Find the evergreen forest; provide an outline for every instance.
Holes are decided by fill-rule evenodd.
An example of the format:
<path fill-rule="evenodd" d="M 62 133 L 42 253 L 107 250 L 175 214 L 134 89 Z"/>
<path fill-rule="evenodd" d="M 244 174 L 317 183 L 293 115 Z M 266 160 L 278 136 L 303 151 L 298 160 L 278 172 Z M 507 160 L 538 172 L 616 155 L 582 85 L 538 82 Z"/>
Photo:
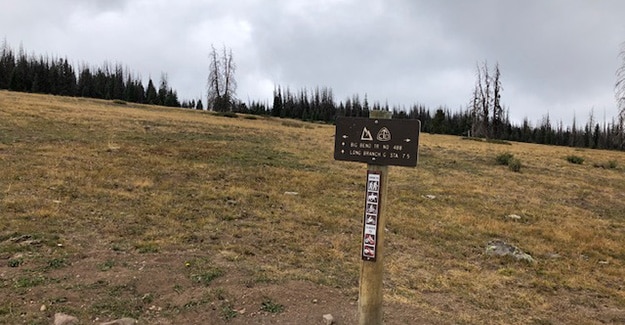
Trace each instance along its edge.
<path fill-rule="evenodd" d="M 597 121 L 592 110 L 585 122 L 573 121 L 571 125 L 566 125 L 561 121 L 553 122 L 547 113 L 535 125 L 526 117 L 519 125 L 509 121 L 509 112 L 502 107 L 498 65 L 492 73 L 486 64 L 477 68 L 478 78 L 473 98 L 467 98 L 469 103 L 465 109 L 452 110 L 443 106 L 432 109 L 418 104 L 407 107 L 394 107 L 376 102 L 370 104 L 366 96 L 354 95 L 343 100 L 335 99 L 331 88 L 323 87 L 295 90 L 279 85 L 274 86 L 272 103 L 254 100 L 245 103 L 234 98 L 226 110 L 230 113 L 240 113 L 289 118 L 315 122 L 332 123 L 339 117 L 368 117 L 370 110 L 392 110 L 394 119 L 420 119 L 423 132 L 454 135 L 493 140 L 512 141 L 564 146 L 619 150 L 625 149 L 623 120 L 614 118 L 609 121 Z M 99 66 L 84 64 L 77 66 L 70 64 L 68 58 L 53 58 L 26 54 L 22 47 L 16 52 L 4 41 L 0 50 L 0 88 L 13 91 L 114 100 L 163 106 L 214 110 L 210 105 L 204 107 L 201 99 L 196 99 L 180 101 L 176 91 L 168 85 L 166 74 L 162 74 L 157 87 L 150 77 L 145 87 L 141 78 L 119 64 L 105 63 Z"/>

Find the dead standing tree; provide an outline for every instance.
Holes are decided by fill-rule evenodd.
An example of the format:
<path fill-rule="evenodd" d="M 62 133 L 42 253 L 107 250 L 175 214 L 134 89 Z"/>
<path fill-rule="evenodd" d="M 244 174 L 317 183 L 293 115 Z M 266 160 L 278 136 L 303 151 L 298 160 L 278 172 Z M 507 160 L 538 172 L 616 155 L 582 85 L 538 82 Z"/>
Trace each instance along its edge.
<path fill-rule="evenodd" d="M 498 139 L 502 137 L 504 132 L 504 124 L 505 120 L 503 108 L 501 104 L 501 92 L 503 89 L 501 85 L 499 65 L 498 66 L 498 62 L 495 67 L 493 82 L 492 114 L 493 115 L 492 122 L 492 137 Z"/>
<path fill-rule="evenodd" d="M 471 112 L 472 120 L 471 135 L 477 137 L 496 138 L 501 136 L 503 120 L 504 119 L 503 108 L 501 105 L 501 94 L 502 88 L 500 78 L 500 71 L 497 63 L 495 67 L 494 78 L 491 76 L 486 61 L 481 68 L 478 64 L 476 71 L 476 75 L 477 79 L 473 94 Z"/>
<path fill-rule="evenodd" d="M 232 50 L 227 51 L 224 45 L 222 57 L 220 57 L 215 47 L 211 46 L 212 50 L 209 55 L 209 70 L 207 98 L 208 108 L 215 111 L 224 112 L 228 112 L 233 111 L 236 99 L 236 81 L 234 77 L 236 66 L 233 59 Z"/>
<path fill-rule="evenodd" d="M 485 62 L 484 67 L 477 66 L 476 73 L 476 83 L 473 96 L 472 107 L 472 136 L 479 137 L 489 137 L 489 118 L 490 98 L 491 94 L 490 89 L 490 80 L 487 67 Z"/>
<path fill-rule="evenodd" d="M 619 54 L 619 58 L 621 59 L 621 64 L 616 72 L 615 95 L 619 112 L 618 117 L 618 125 L 616 125 L 617 130 L 616 133 L 617 139 L 615 139 L 619 145 L 619 149 L 625 149 L 625 81 L 625 42 L 621 44 L 621 50 Z"/>

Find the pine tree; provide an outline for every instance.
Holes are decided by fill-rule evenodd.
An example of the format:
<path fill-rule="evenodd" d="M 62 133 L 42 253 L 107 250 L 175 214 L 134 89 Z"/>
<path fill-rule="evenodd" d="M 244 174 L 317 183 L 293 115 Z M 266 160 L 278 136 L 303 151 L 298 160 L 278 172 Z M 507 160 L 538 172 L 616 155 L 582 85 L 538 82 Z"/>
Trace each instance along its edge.
<path fill-rule="evenodd" d="M 147 104 L 156 105 L 158 104 L 158 94 L 151 78 L 150 77 L 146 91 L 146 102 Z"/>
<path fill-rule="evenodd" d="M 15 64 L 15 57 L 12 50 L 7 43 L 6 39 L 3 39 L 2 49 L 0 53 L 0 89 L 9 89 L 9 84 L 10 76 L 12 75 Z"/>
<path fill-rule="evenodd" d="M 276 89 L 274 86 L 273 97 L 273 104 L 272 108 L 271 113 L 272 116 L 277 117 L 281 116 L 283 107 L 282 91 L 279 85 Z"/>
<path fill-rule="evenodd" d="M 436 112 L 432 121 L 432 132 L 435 133 L 442 134 L 447 133 L 447 131 L 445 127 L 445 113 L 443 109 L 439 108 Z"/>

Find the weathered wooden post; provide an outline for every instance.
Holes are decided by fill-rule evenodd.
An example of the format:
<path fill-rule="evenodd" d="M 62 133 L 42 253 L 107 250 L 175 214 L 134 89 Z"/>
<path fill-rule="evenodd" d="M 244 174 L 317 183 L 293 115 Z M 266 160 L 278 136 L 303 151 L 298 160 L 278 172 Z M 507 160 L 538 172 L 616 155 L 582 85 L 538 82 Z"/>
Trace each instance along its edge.
<path fill-rule="evenodd" d="M 391 120 L 391 113 L 386 111 L 370 111 L 370 119 L 358 118 L 339 118 L 336 122 L 335 149 L 334 156 L 337 160 L 368 162 L 361 248 L 361 258 L 358 313 L 360 325 L 377 325 L 382 324 L 384 232 L 386 221 L 385 211 L 387 199 L 388 165 L 411 166 L 416 166 L 418 154 L 418 141 L 420 126 L 420 120 Z"/>
<path fill-rule="evenodd" d="M 367 325 L 382 324 L 383 278 L 383 264 L 384 232 L 386 221 L 386 213 L 385 215 L 388 178 L 388 165 L 377 165 L 369 163 L 368 166 L 363 227 L 363 241 L 361 245 L 363 257 L 361 261 L 359 287 L 358 312 L 360 325 Z M 370 118 L 389 119 L 393 116 L 390 111 L 371 111 Z M 376 223 L 367 222 L 367 218 Z M 374 202 L 369 201 L 377 201 L 377 207 Z"/>

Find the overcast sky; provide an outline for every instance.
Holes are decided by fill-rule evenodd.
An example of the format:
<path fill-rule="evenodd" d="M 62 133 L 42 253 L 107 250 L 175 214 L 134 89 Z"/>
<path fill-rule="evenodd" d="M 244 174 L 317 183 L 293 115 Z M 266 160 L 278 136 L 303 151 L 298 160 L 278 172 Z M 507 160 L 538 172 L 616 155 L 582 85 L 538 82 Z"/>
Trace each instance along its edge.
<path fill-rule="evenodd" d="M 434 109 L 441 105 L 453 110 L 464 109 L 470 101 L 475 81 L 476 64 L 487 61 L 490 66 L 499 63 L 503 88 L 502 103 L 509 109 L 512 120 L 519 122 L 526 116 L 535 124 L 548 113 L 554 125 L 558 120 L 570 125 L 574 115 L 584 124 L 593 108 L 597 121 L 610 120 L 617 112 L 613 89 L 621 44 L 625 39 L 625 0 L 287 0 L 282 1 L 260 0 L 38 0 L 0 0 L 0 35 L 16 50 L 21 43 L 28 53 L 66 57 L 75 64 L 87 63 L 100 66 L 104 61 L 122 64 L 145 79 L 151 76 L 156 83 L 166 72 L 170 86 L 176 90 L 181 100 L 205 97 L 208 72 L 208 56 L 211 46 L 231 48 L 237 67 L 238 97 L 246 103 L 248 99 L 271 102 L 274 85 L 299 89 L 327 86 L 333 89 L 336 101 L 355 94 L 367 95 L 370 103 L 379 102 L 408 107 L 420 103 Z"/>

